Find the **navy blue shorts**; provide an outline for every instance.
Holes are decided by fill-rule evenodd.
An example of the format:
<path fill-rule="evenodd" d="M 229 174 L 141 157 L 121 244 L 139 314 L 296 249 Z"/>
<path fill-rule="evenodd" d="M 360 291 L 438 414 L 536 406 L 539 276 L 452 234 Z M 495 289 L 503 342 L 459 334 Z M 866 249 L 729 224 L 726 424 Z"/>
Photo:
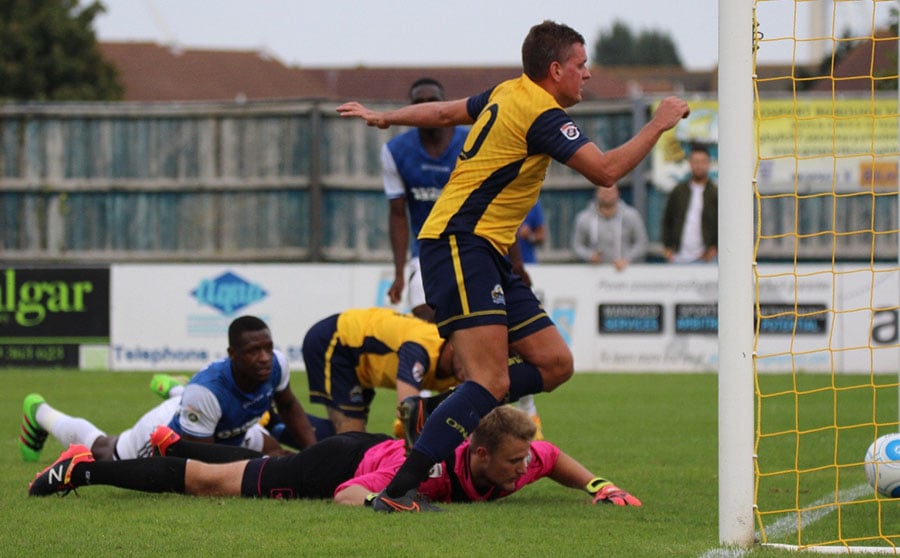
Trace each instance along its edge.
<path fill-rule="evenodd" d="M 426 301 L 435 311 L 435 319 L 442 337 L 448 337 L 453 331 L 477 326 L 498 324 L 508 327 L 510 343 L 554 324 L 533 292 L 518 275 L 512 273 L 510 262 L 486 240 L 472 234 L 457 234 L 435 239 L 420 239 L 420 258 Z"/>
<path fill-rule="evenodd" d="M 342 345 L 336 337 L 338 315 L 336 314 L 317 323 L 307 332 L 303 342 L 302 352 L 307 374 L 311 402 L 321 404 L 338 410 L 349 417 L 367 419 L 370 405 L 375 395 L 375 389 L 365 388 L 360 385 L 356 371 L 359 361 L 359 352 Z"/>

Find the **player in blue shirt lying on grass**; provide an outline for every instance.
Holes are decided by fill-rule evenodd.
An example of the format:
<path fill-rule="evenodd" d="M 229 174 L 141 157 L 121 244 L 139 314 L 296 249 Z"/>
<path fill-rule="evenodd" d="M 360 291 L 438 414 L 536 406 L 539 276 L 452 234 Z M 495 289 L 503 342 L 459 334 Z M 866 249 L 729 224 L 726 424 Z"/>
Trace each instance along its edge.
<path fill-rule="evenodd" d="M 290 373 L 285 355 L 274 349 L 271 333 L 266 323 L 254 316 L 241 316 L 229 325 L 228 357 L 212 363 L 194 376 L 180 392 L 180 397 L 171 397 L 147 413 L 132 428 L 111 437 L 84 418 L 70 416 L 52 407 L 38 394 L 30 394 L 25 398 L 18 444 L 23 458 L 27 461 L 37 461 L 47 436 L 52 435 L 65 446 L 75 443 L 91 448 L 97 460 L 137 458 L 147 454 L 149 437 L 155 427 L 166 423 L 184 438 L 201 442 L 242 446 L 267 453 L 281 452 L 280 444 L 265 434 L 257 422 L 273 402 L 277 404 L 281 417 L 301 449 L 316 442 L 316 433 L 290 386 Z"/>

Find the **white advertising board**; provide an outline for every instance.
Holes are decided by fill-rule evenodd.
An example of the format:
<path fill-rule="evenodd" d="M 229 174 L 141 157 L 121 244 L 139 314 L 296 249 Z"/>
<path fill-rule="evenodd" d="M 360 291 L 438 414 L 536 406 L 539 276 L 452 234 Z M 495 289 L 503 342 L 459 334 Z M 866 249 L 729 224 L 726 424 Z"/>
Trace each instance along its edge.
<path fill-rule="evenodd" d="M 265 320 L 272 329 L 276 347 L 288 354 L 292 369 L 304 369 L 300 347 L 307 328 L 322 318 L 352 307 L 389 306 L 386 295 L 392 276 L 391 265 L 283 264 L 149 265 L 113 265 L 111 275 L 111 325 L 110 368 L 118 370 L 198 370 L 209 361 L 226 355 L 228 323 L 241 314 L 253 314 Z M 716 265 L 636 265 L 624 270 L 573 264 L 569 265 L 537 265 L 529 268 L 535 289 L 572 349 L 577 371 L 693 372 L 717 370 L 718 361 L 717 300 L 731 294 L 727 286 L 718 286 Z M 900 369 L 900 342 L 898 336 L 900 277 L 897 267 L 862 271 L 852 267 L 823 271 L 821 267 L 763 265 L 758 267 L 758 290 L 761 315 L 756 346 L 757 366 L 761 371 L 779 371 L 896 372 Z"/>
<path fill-rule="evenodd" d="M 113 265 L 111 272 L 110 368 L 117 370 L 198 370 L 209 361 L 227 356 L 227 327 L 233 319 L 243 314 L 252 314 L 266 321 L 272 331 L 276 347 L 287 355 L 293 368 L 303 369 L 301 350 L 304 333 L 318 320 L 350 307 L 384 305 L 392 273 L 390 266 L 357 265 L 271 264 L 149 265 Z"/>

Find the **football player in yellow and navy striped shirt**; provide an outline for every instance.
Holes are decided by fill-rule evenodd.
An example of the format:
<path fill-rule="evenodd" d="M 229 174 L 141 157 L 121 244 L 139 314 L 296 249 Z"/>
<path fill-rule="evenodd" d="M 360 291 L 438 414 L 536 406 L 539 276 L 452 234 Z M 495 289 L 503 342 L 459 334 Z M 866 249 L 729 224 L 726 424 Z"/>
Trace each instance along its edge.
<path fill-rule="evenodd" d="M 307 373 L 311 402 L 325 405 L 336 432 L 365 431 L 369 409 L 377 388 L 397 389 L 398 402 L 423 390 L 441 392 L 460 384 L 452 369 L 452 347 L 439 335 L 436 324 L 386 308 L 373 307 L 347 310 L 321 320 L 312 326 L 304 338 L 302 351 Z"/>
<path fill-rule="evenodd" d="M 433 307 L 441 335 L 450 339 L 465 380 L 432 414 L 405 463 L 373 504 L 377 511 L 418 510 L 413 498 L 415 489 L 434 463 L 441 461 L 474 429 L 479 419 L 505 399 L 514 400 L 526 394 L 553 390 L 573 375 L 572 354 L 533 293 L 510 268 L 506 254 L 524 217 L 536 202 L 550 161 L 555 159 L 579 172 L 596 185 L 610 187 L 634 168 L 648 154 L 662 134 L 690 112 L 686 102 L 673 96 L 662 101 L 651 120 L 626 143 L 605 153 L 587 138 L 564 110 L 580 101 L 584 81 L 590 78 L 583 36 L 566 25 L 547 20 L 531 28 L 522 45 L 523 75 L 466 99 L 416 104 L 389 111 L 374 111 L 354 101 L 336 108 L 342 116 L 363 118 L 371 127 L 472 125 L 452 175 L 419 234 L 420 258 L 427 303 Z M 520 356 L 523 362 L 508 366 L 510 351 Z"/>

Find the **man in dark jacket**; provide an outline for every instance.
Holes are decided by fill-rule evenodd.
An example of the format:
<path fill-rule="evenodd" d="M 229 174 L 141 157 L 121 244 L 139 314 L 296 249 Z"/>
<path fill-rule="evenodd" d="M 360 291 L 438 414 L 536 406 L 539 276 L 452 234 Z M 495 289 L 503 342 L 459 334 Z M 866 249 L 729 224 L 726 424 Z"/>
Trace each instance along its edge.
<path fill-rule="evenodd" d="M 689 157 L 691 172 L 690 178 L 677 184 L 669 195 L 663 216 L 662 227 L 662 239 L 664 247 L 664 256 L 667 261 L 676 263 L 705 262 L 715 261 L 717 257 L 717 227 L 718 215 L 717 208 L 718 192 L 717 187 L 708 174 L 710 162 L 708 150 L 703 145 L 693 145 Z"/>

